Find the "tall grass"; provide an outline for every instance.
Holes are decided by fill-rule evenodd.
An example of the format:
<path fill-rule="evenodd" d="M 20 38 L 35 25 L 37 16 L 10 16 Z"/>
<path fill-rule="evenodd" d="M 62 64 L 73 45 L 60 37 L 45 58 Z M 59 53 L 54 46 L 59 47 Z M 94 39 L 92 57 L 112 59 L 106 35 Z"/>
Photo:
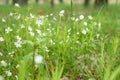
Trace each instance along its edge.
<path fill-rule="evenodd" d="M 79 14 L 79 16 L 75 16 L 73 15 L 71 16 L 73 10 L 72 9 L 72 1 L 71 4 L 71 14 L 69 14 L 69 11 L 60 9 L 59 13 L 57 10 L 53 13 L 49 12 L 44 15 L 38 15 L 33 11 L 32 13 L 33 8 L 28 6 L 28 8 L 25 8 L 25 6 L 15 7 L 13 5 L 13 9 L 10 10 L 10 13 L 5 16 L 1 16 L 2 21 L 0 23 L 0 58 L 1 63 L 0 66 L 0 74 L 5 80 L 9 79 L 10 80 L 17 80 L 15 79 L 22 80 L 61 80 L 68 79 L 73 80 L 78 79 L 89 80 L 87 79 L 98 80 L 115 80 L 119 79 L 119 62 L 120 64 L 119 55 L 119 50 L 120 52 L 119 45 L 120 47 L 119 42 L 120 38 L 118 33 L 110 35 L 108 35 L 112 33 L 105 32 L 108 30 L 104 30 L 106 25 L 104 17 L 102 13 L 102 10 L 98 17 L 94 16 L 90 14 Z M 27 12 L 23 12 L 23 9 L 27 10 L 25 11 Z"/>

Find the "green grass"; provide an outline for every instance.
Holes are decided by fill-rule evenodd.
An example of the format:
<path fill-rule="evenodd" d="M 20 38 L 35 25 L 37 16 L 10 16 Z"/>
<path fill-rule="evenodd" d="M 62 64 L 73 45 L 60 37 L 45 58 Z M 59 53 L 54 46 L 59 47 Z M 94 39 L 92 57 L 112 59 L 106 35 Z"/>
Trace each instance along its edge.
<path fill-rule="evenodd" d="M 61 4 L 63 5 L 56 5 L 52 7 L 46 4 L 43 5 L 33 4 L 31 5 L 24 5 L 18 8 L 12 5 L 4 5 L 0 6 L 0 20 L 4 19 L 7 21 L 5 22 L 0 21 L 0 62 L 1 60 L 0 67 L 0 77 L 2 76 L 6 80 L 16 80 L 16 77 L 18 77 L 18 80 L 59 80 L 67 80 L 64 78 L 68 78 L 70 80 L 82 79 L 83 80 L 119 80 L 120 71 L 120 58 L 119 60 L 120 46 L 120 18 L 119 14 L 120 10 L 118 5 L 113 5 L 98 7 L 94 8 L 93 6 L 85 7 L 81 5 L 73 5 L 73 15 L 71 18 L 71 10 L 69 5 Z M 42 62 L 38 64 L 34 61 L 38 55 L 43 57 Z M 65 10 L 64 16 L 59 16 L 61 10 Z M 84 20 L 79 20 L 79 17 L 81 14 L 85 16 Z M 44 15 L 39 15 L 38 12 L 40 10 L 44 11 Z M 91 21 L 88 17 L 90 15 L 94 16 Z M 13 14 L 12 16 L 8 16 L 11 11 Z M 87 26 L 84 25 L 84 22 L 87 22 Z M 12 30 L 8 31 L 8 26 Z M 9 70 L 12 74 L 8 74 Z M 30 13 L 33 15 L 30 17 Z M 16 44 L 20 44 L 17 47 Z M 98 24 L 101 23 L 101 26 Z M 75 20 L 71 19 L 75 18 Z M 96 26 L 95 24 L 96 21 Z"/>

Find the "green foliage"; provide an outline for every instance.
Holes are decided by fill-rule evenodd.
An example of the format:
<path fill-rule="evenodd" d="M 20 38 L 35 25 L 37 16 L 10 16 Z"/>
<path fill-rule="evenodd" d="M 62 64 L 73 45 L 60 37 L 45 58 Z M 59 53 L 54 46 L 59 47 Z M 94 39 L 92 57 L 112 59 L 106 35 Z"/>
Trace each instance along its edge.
<path fill-rule="evenodd" d="M 0 5 L 0 10 L 3 12 L 0 15 L 1 20 L 0 23 L 0 60 L 1 61 L 0 68 L 0 77 L 2 76 L 6 80 L 16 80 L 18 77 L 18 80 L 61 80 L 69 79 L 72 80 L 80 79 L 87 80 L 119 80 L 119 72 L 120 66 L 119 68 L 120 61 L 119 56 L 120 58 L 120 44 L 119 46 L 120 41 L 119 28 L 118 29 L 119 24 L 116 24 L 118 20 L 118 15 L 113 9 L 119 10 L 118 7 L 111 6 L 89 12 L 89 9 L 83 10 L 81 9 L 82 5 L 79 9 L 71 4 L 71 7 L 63 4 L 62 7 L 59 5 L 55 5 L 51 12 L 50 10 L 49 12 L 50 6 L 47 5 L 47 8 L 42 5 L 41 6 L 37 5 L 34 7 L 32 5 L 16 7 L 14 6 L 5 6 L 5 10 Z M 40 10 L 45 12 L 43 15 L 36 13 Z M 112 11 L 108 7 L 113 8 Z M 112 15 L 116 13 L 117 15 Z M 109 15 L 112 17 L 110 19 Z M 109 28 L 111 30 L 108 30 L 108 26 Z M 79 14 L 79 10 L 81 10 Z M 105 11 L 108 10 L 109 12 Z M 72 17 L 71 15 L 72 12 Z"/>

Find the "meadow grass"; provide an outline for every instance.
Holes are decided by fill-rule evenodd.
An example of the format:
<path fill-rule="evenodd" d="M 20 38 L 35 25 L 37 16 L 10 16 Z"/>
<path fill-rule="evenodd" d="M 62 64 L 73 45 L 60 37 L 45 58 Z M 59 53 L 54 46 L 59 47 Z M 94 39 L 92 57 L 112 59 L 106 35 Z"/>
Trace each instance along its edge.
<path fill-rule="evenodd" d="M 119 57 L 120 49 L 120 25 L 119 23 L 120 19 L 119 12 L 120 10 L 118 5 L 114 5 L 99 7 L 94 8 L 93 6 L 89 6 L 89 8 L 78 5 L 73 5 L 73 12 L 72 10 L 73 15 L 71 16 L 71 10 L 69 5 L 55 5 L 53 8 L 49 5 L 40 5 L 34 4 L 32 5 L 25 5 L 21 6 L 7 5 L 0 6 L 0 12 L 1 10 L 0 17 L 1 21 L 0 22 L 0 79 L 3 80 L 41 80 L 96 80 L 119 80 L 120 70 L 120 61 Z M 44 11 L 44 14 L 38 14 L 38 10 Z"/>

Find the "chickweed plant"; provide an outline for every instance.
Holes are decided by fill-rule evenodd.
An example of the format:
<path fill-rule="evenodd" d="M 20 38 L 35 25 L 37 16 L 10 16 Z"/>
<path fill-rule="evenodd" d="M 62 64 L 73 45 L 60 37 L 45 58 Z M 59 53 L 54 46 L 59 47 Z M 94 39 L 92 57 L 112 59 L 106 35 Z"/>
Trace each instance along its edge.
<path fill-rule="evenodd" d="M 66 14 L 67 15 L 65 10 L 61 10 L 61 11 L 55 14 L 53 13 L 46 15 L 39 16 L 34 14 L 33 15 L 30 11 L 29 15 L 20 14 L 21 6 L 18 5 L 20 4 L 15 4 L 14 10 L 10 12 L 10 14 L 2 18 L 0 22 L 0 80 L 118 80 L 119 78 L 120 71 L 119 48 L 119 39 L 116 35 L 116 37 L 112 37 L 108 36 L 102 32 L 102 24 L 94 17 L 90 15 L 85 16 L 84 14 L 80 14 L 80 16 L 76 17 L 77 16 L 72 16 L 66 17 Z"/>

